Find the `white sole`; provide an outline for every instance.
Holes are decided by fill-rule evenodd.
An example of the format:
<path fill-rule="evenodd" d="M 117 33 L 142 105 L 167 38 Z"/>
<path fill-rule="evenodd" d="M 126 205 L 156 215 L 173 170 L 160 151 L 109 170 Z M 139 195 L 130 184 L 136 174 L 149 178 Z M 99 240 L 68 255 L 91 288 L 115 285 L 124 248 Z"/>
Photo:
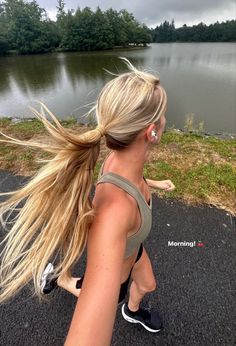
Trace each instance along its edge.
<path fill-rule="evenodd" d="M 54 268 L 52 263 L 48 263 L 48 265 L 47 266 L 43 272 L 41 279 L 41 291 L 43 291 L 43 289 L 46 283 L 47 277 L 49 273 L 53 272 L 53 270 Z"/>
<path fill-rule="evenodd" d="M 124 311 L 124 305 L 123 303 L 122 310 L 122 314 L 125 320 L 132 323 L 139 323 L 147 330 L 151 332 L 158 332 L 162 329 L 159 329 L 155 330 L 151 329 L 145 325 L 145 324 L 140 321 L 138 321 L 134 319 L 133 319 L 129 316 L 126 315 Z"/>

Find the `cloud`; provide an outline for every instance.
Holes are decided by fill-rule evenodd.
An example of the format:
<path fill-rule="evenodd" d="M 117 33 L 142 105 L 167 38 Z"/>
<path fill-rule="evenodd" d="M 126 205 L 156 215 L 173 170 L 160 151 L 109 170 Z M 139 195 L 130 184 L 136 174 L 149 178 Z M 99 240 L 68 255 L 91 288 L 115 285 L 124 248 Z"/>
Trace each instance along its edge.
<path fill-rule="evenodd" d="M 179 0 L 128 0 L 130 1 L 124 0 L 82 0 L 78 1 L 74 0 L 65 1 L 67 9 L 76 9 L 79 5 L 81 9 L 87 6 L 94 10 L 99 6 L 103 10 L 110 8 L 118 10 L 125 9 L 134 14 L 135 18 L 149 26 L 154 26 L 158 25 L 165 20 L 171 21 L 173 18 L 175 21 L 176 27 L 181 26 L 185 23 L 188 25 L 196 24 L 202 21 L 206 24 L 214 23 L 218 20 L 220 22 L 229 19 L 235 19 L 236 7 L 235 1 L 229 0 Z M 38 0 L 39 5 L 47 10 L 51 18 L 55 18 L 57 1 L 47 0 Z"/>

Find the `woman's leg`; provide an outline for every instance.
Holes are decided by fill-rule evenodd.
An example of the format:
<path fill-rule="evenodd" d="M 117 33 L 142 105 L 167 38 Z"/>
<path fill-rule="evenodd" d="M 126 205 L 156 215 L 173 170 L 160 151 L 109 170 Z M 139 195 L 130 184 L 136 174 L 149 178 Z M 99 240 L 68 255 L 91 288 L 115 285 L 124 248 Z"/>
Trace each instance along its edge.
<path fill-rule="evenodd" d="M 148 292 L 150 292 L 156 289 L 156 284 L 150 260 L 147 254 L 145 249 L 140 247 L 137 257 L 137 259 L 128 278 L 121 286 L 120 294 L 119 299 L 119 304 L 124 299 L 127 292 L 130 275 L 133 280 L 130 287 L 130 294 L 129 299 L 128 306 L 131 311 L 135 311 L 139 309 L 139 305 L 144 295 Z M 59 277 L 57 281 L 57 285 L 71 293 L 77 297 L 79 297 L 84 276 L 76 278 L 77 277 Z"/>
<path fill-rule="evenodd" d="M 154 291 L 156 288 L 156 282 L 152 267 L 151 262 L 146 251 L 143 246 L 143 252 L 140 258 L 134 265 L 131 274 L 132 282 L 130 287 L 129 296 L 128 306 L 131 311 L 138 311 L 141 301 L 146 293 Z"/>

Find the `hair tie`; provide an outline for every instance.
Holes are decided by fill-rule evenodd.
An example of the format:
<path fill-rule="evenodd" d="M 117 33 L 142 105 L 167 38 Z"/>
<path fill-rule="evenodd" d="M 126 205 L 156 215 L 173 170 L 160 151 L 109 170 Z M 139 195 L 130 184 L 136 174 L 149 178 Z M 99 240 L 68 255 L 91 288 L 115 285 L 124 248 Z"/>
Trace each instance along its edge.
<path fill-rule="evenodd" d="M 97 130 L 100 132 L 101 136 L 101 137 L 105 135 L 106 131 L 105 127 L 103 126 L 105 125 L 100 124 L 96 127 L 96 131 Z"/>

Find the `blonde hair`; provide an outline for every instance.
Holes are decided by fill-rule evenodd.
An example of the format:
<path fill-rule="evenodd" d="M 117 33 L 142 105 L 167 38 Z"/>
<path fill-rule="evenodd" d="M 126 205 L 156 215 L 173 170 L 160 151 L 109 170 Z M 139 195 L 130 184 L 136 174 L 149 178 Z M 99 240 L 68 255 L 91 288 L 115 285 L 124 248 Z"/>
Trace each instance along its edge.
<path fill-rule="evenodd" d="M 125 58 L 121 58 L 128 66 L 130 72 L 121 74 L 106 84 L 99 95 L 95 106 L 92 110 L 96 112 L 98 127 L 79 135 L 71 130 L 63 128 L 58 120 L 48 109 L 45 105 L 41 105 L 54 122 L 53 124 L 47 120 L 44 114 L 32 109 L 36 117 L 40 119 L 51 136 L 52 143 L 42 143 L 15 139 L 1 133 L 6 139 L 0 141 L 27 146 L 35 147 L 54 154 L 52 159 L 44 160 L 45 165 L 36 173 L 24 187 L 14 191 L 0 194 L 0 196 L 11 196 L 7 200 L 0 203 L 0 215 L 2 224 L 7 230 L 7 221 L 3 221 L 3 215 L 10 210 L 7 220 L 15 209 L 20 211 L 13 220 L 13 225 L 0 244 L 3 249 L 1 253 L 0 282 L 0 302 L 4 302 L 15 294 L 24 286 L 32 280 L 34 284 L 34 292 L 39 298 L 43 297 L 40 291 L 40 278 L 48 262 L 57 257 L 53 277 L 60 275 L 70 275 L 74 265 L 79 260 L 86 246 L 88 231 L 93 221 L 95 214 L 89 195 L 93 184 L 93 172 L 99 155 L 101 138 L 105 134 L 107 147 L 116 150 L 122 150 L 130 145 L 141 130 L 152 123 L 157 123 L 166 108 L 167 99 L 165 91 L 160 85 L 158 77 L 150 73 L 138 70 Z M 24 202 L 23 207 L 17 208 L 19 202 Z M 157 87 L 159 91 L 158 96 L 154 92 Z"/>

